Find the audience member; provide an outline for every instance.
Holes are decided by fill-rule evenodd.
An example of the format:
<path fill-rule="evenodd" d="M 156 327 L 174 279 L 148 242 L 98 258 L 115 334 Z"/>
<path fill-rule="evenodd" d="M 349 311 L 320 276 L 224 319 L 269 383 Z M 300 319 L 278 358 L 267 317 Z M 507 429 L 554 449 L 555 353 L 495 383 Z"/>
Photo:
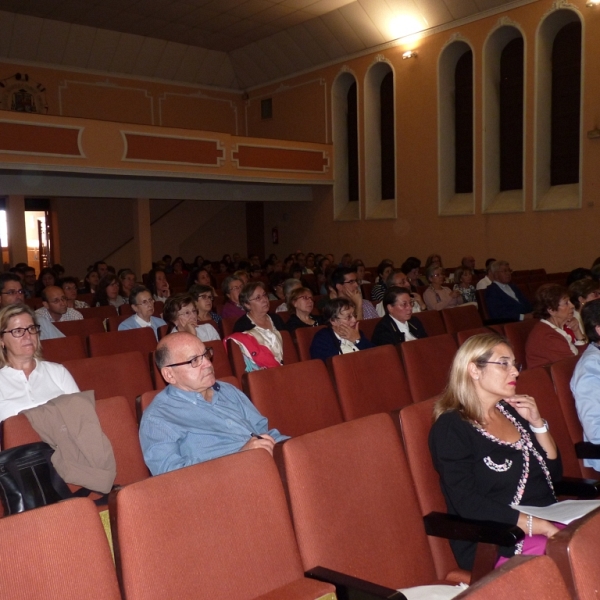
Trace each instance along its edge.
<path fill-rule="evenodd" d="M 165 302 L 170 295 L 170 291 L 169 284 L 166 277 L 166 273 L 163 269 L 155 268 L 148 273 L 148 288 L 152 295 L 155 301 L 160 301 Z"/>
<path fill-rule="evenodd" d="M 214 291 L 212 286 L 199 285 L 195 284 L 190 288 L 189 293 L 195 301 L 196 308 L 198 311 L 198 319 L 200 322 L 205 321 L 213 321 L 218 326 L 222 320 L 221 316 L 212 310 L 214 297 Z"/>
<path fill-rule="evenodd" d="M 387 288 L 386 281 L 393 269 L 393 265 L 388 261 L 382 261 L 377 268 L 377 283 L 372 287 L 371 298 L 373 302 L 380 302 L 385 294 Z"/>
<path fill-rule="evenodd" d="M 357 273 L 357 278 L 359 285 L 369 284 L 371 283 L 369 280 L 365 279 L 365 275 L 366 271 L 364 263 L 361 259 L 355 259 L 351 266 L 355 268 Z"/>
<path fill-rule="evenodd" d="M 58 279 L 52 268 L 48 267 L 42 269 L 39 275 L 38 279 L 36 283 L 36 297 L 41 297 L 42 291 L 44 288 L 52 286 L 58 286 Z"/>
<path fill-rule="evenodd" d="M 89 304 L 87 302 L 77 299 L 77 293 L 79 281 L 76 277 L 68 276 L 62 278 L 61 282 L 62 288 L 67 301 L 67 306 L 74 309 L 89 308 Z"/>
<path fill-rule="evenodd" d="M 352 303 L 356 312 L 355 316 L 359 320 L 375 318 L 379 316 L 374 307 L 368 300 L 363 300 L 361 290 L 358 284 L 356 269 L 353 267 L 337 267 L 331 275 L 329 286 L 330 296 L 340 298 L 346 298 Z"/>
<path fill-rule="evenodd" d="M 292 277 L 287 279 L 283 282 L 283 294 L 286 301 L 279 305 L 276 309 L 276 313 L 283 312 L 287 312 L 289 308 L 288 300 L 291 292 L 298 288 L 302 287 L 302 282 L 297 278 Z"/>
<path fill-rule="evenodd" d="M 490 267 L 492 284 L 486 288 L 485 297 L 490 319 L 498 321 L 518 321 L 531 316 L 532 308 L 530 303 L 518 287 L 510 283 L 512 271 L 508 262 L 503 260 L 493 262 Z"/>
<path fill-rule="evenodd" d="M 413 307 L 415 303 L 408 287 L 389 286 L 382 301 L 386 313 L 375 328 L 371 340 L 375 346 L 390 344 L 396 345 L 404 342 L 427 337 L 427 333 L 418 318 L 413 316 Z"/>
<path fill-rule="evenodd" d="M 569 287 L 569 293 L 570 299 L 575 308 L 574 315 L 579 323 L 581 332 L 585 330 L 581 316 L 581 310 L 586 303 L 596 299 L 600 298 L 600 283 L 589 278 L 583 278 L 572 283 Z"/>
<path fill-rule="evenodd" d="M 239 296 L 244 284 L 242 280 L 233 276 L 231 276 L 224 279 L 222 283 L 222 289 L 225 300 L 221 313 L 222 318 L 228 318 L 235 317 L 239 318 L 245 316 L 245 311 L 239 301 Z"/>
<path fill-rule="evenodd" d="M 427 270 L 426 276 L 430 284 L 429 288 L 424 292 L 423 297 L 428 309 L 433 310 L 441 310 L 458 306 L 463 303 L 463 298 L 461 292 L 456 290 L 451 290 L 443 285 L 445 274 L 443 268 L 434 261 Z"/>
<path fill-rule="evenodd" d="M 119 270 L 117 275 L 119 282 L 119 296 L 126 301 L 127 303 L 132 290 L 137 284 L 135 273 L 131 269 L 125 268 Z"/>
<path fill-rule="evenodd" d="M 212 286 L 212 282 L 208 270 L 204 267 L 196 267 L 191 271 L 189 276 L 187 285 L 188 289 L 193 285 L 197 285 Z"/>
<path fill-rule="evenodd" d="M 154 332 L 158 340 L 158 328 L 167 324 L 162 318 L 153 316 L 155 300 L 149 290 L 143 286 L 136 286 L 132 291 L 129 300 L 129 302 L 135 314 L 127 318 L 119 324 L 118 329 L 120 331 L 145 327 L 151 327 Z"/>
<path fill-rule="evenodd" d="M 182 257 L 178 256 L 174 260 L 172 264 L 172 273 L 176 275 L 188 275 L 188 271 L 186 267 L 185 263 Z"/>
<path fill-rule="evenodd" d="M 443 266 L 442 259 L 440 255 L 435 253 L 430 255 L 429 255 L 426 260 L 425 267 L 424 266 L 426 273 L 430 267 L 434 265 L 438 267 L 443 268 Z"/>
<path fill-rule="evenodd" d="M 486 260 L 485 267 L 486 275 L 477 283 L 476 288 L 478 290 L 482 290 L 486 289 L 492 284 L 493 280 L 493 275 L 491 267 L 494 262 L 497 260 L 493 258 L 489 258 Z"/>
<path fill-rule="evenodd" d="M 535 306 L 534 317 L 541 319 L 529 334 L 526 341 L 526 354 L 527 368 L 533 368 L 546 365 L 571 356 L 577 356 L 582 350 L 586 343 L 585 335 L 581 329 L 578 321 L 574 316 L 574 307 L 569 298 L 567 289 L 560 285 L 551 283 L 541 285 L 537 290 Z"/>
<path fill-rule="evenodd" d="M 83 286 L 78 292 L 83 294 L 88 293 L 95 293 L 97 289 L 100 279 L 97 271 L 93 270 L 89 270 L 85 276 Z"/>
<path fill-rule="evenodd" d="M 313 293 L 308 287 L 297 287 L 290 292 L 288 303 L 288 308 L 290 316 L 286 324 L 287 330 L 292 334 L 297 328 L 312 327 L 323 324 L 323 320 L 320 316 L 311 314 L 314 307 Z"/>
<path fill-rule="evenodd" d="M 473 270 L 469 267 L 460 266 L 455 272 L 454 277 L 454 290 L 459 291 L 463 299 L 463 303 L 477 303 L 476 290 L 472 284 Z"/>
<path fill-rule="evenodd" d="M 592 270 L 580 267 L 571 271 L 567 277 L 566 284 L 569 288 L 571 284 L 577 281 L 584 279 L 592 279 Z"/>
<path fill-rule="evenodd" d="M 347 297 L 338 297 L 328 301 L 323 308 L 323 320 L 327 323 L 328 327 L 317 332 L 314 337 L 310 347 L 310 354 L 312 359 L 321 359 L 325 361 L 328 357 L 354 352 L 373 347 L 373 345 L 359 329 L 359 323 L 356 317 L 356 307 Z"/>
<path fill-rule="evenodd" d="M 35 297 L 36 289 L 36 277 L 35 268 L 27 266 L 23 270 L 23 289 L 25 293 L 25 297 L 29 299 Z"/>
<path fill-rule="evenodd" d="M 582 310 L 582 317 L 584 324 L 586 336 L 590 343 L 577 362 L 570 384 L 575 401 L 577 411 L 583 430 L 585 441 L 600 445 L 600 298 L 586 303 Z M 584 459 L 584 465 L 600 472 L 600 459 Z"/>
<path fill-rule="evenodd" d="M 100 280 L 102 278 L 109 273 L 109 269 L 107 263 L 103 261 L 97 261 L 93 266 L 92 270 L 96 271 L 98 274 Z"/>
<path fill-rule="evenodd" d="M 425 285 L 420 276 L 420 270 L 421 262 L 418 258 L 414 257 L 408 257 L 402 265 L 401 264 L 400 270 L 405 273 L 410 283 L 411 290 L 416 293 L 417 287 L 421 287 Z"/>
<path fill-rule="evenodd" d="M 260 414 L 249 399 L 233 385 L 216 381 L 209 351 L 197 337 L 184 332 L 166 336 L 158 345 L 155 356 L 156 363 L 168 385 L 155 398 L 143 414 L 140 427 L 140 441 L 145 461 L 152 474 L 156 475 L 241 451 L 263 448 L 272 454 L 275 444 L 288 438 L 275 429 L 269 429 L 267 419 Z"/>
<path fill-rule="evenodd" d="M 44 361 L 41 354 L 40 327 L 35 321 L 34 315 L 30 308 L 20 303 L 6 305 L 0 311 L 0 422 L 24 410 L 41 405 L 61 395 L 78 392 L 78 387 L 70 373 L 61 365 Z"/>
<path fill-rule="evenodd" d="M 35 311 L 36 316 L 47 319 L 51 322 L 59 322 L 82 320 L 84 316 L 73 308 L 68 307 L 67 299 L 62 288 L 57 286 L 50 286 L 42 290 L 42 300 L 43 306 Z"/>
<path fill-rule="evenodd" d="M 399 287 L 411 289 L 410 282 L 406 274 L 401 271 L 401 269 L 395 269 L 390 274 L 386 282 L 387 289 L 394 287 Z M 411 299 L 413 300 L 412 311 L 413 313 L 417 313 L 427 309 L 427 307 L 421 296 L 417 293 L 411 291 Z M 384 317 L 386 313 L 385 310 L 383 300 L 375 306 L 377 313 L 380 317 Z"/>
<path fill-rule="evenodd" d="M 116 308 L 127 303 L 126 299 L 119 295 L 119 280 L 116 275 L 109 272 L 101 278 L 97 289 L 95 298 L 96 302 L 96 306 L 112 306 Z"/>
<path fill-rule="evenodd" d="M 216 328 L 209 324 L 198 324 L 198 312 L 195 306 L 193 297 L 189 294 L 177 294 L 169 298 L 165 304 L 163 313 L 163 317 L 168 325 L 167 333 L 172 333 L 180 331 L 185 331 L 194 335 L 205 342 L 216 340 L 221 340 Z"/>
<path fill-rule="evenodd" d="M 21 280 L 18 276 L 12 273 L 2 273 L 0 276 L 0 309 L 13 305 L 23 306 L 24 298 L 24 293 Z M 41 329 L 39 335 L 41 340 L 65 337 L 63 333 L 58 330 L 48 319 L 41 317 L 37 317 L 37 322 Z"/>

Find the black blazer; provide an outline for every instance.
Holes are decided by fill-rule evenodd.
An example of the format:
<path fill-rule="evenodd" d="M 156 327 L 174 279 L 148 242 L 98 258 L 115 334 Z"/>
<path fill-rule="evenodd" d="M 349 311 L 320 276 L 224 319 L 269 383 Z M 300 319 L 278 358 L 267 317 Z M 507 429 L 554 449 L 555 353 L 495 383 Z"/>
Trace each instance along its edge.
<path fill-rule="evenodd" d="M 405 334 L 401 332 L 392 317 L 387 313 L 380 321 L 375 328 L 371 340 L 375 346 L 390 344 L 396 345 L 405 342 Z M 413 336 L 418 339 L 427 337 L 427 334 L 422 324 L 417 317 L 413 316 L 408 320 L 409 329 Z"/>
<path fill-rule="evenodd" d="M 234 333 L 238 333 L 247 331 L 253 329 L 255 325 L 246 314 L 238 319 L 235 323 L 233 329 Z M 275 313 L 268 313 L 276 329 L 280 331 L 288 329 L 284 321 Z"/>

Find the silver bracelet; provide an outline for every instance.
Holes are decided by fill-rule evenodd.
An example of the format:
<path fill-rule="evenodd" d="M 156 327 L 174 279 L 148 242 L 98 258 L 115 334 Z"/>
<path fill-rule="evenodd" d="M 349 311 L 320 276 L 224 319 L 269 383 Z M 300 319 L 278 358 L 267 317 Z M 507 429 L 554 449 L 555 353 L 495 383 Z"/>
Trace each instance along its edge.
<path fill-rule="evenodd" d="M 544 423 L 543 427 L 534 427 L 534 426 L 530 424 L 530 427 L 531 431 L 537 434 L 545 433 L 549 431 L 549 427 L 547 421 L 544 419 L 542 419 Z"/>
<path fill-rule="evenodd" d="M 533 517 L 532 515 L 528 515 L 527 518 L 528 537 L 532 537 L 533 521 Z"/>

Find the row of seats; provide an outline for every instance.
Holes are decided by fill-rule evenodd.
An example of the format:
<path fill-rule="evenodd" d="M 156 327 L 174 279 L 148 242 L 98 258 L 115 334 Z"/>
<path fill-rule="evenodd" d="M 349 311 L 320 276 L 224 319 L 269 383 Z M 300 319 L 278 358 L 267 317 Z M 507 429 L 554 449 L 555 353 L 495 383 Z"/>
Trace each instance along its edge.
<path fill-rule="evenodd" d="M 423 518 L 425 496 L 413 474 L 423 466 L 406 450 L 413 442 L 401 436 L 389 415 L 377 414 L 289 440 L 278 447 L 281 452 L 277 463 L 265 451 L 239 453 L 127 485 L 111 494 L 109 505 L 116 569 L 94 505 L 87 499 L 75 499 L 0 520 L 0 582 L 5 600 L 111 599 L 146 600 L 169 598 L 285 600 L 333 599 L 334 586 L 304 576 L 320 566 L 379 586 L 380 597 L 391 597 L 395 589 L 437 583 L 476 582 L 457 598 L 494 600 L 509 597 L 519 600 L 592 598 L 600 585 L 600 572 L 596 567 L 600 513 L 596 512 L 560 532 L 549 543 L 546 557 L 518 557 L 484 578 L 458 569 L 446 539 L 427 536 Z M 402 433 L 413 432 L 415 420 L 406 415 L 418 409 L 417 422 L 426 433 L 425 417 L 432 418 L 424 403 L 405 408 L 401 413 Z"/>

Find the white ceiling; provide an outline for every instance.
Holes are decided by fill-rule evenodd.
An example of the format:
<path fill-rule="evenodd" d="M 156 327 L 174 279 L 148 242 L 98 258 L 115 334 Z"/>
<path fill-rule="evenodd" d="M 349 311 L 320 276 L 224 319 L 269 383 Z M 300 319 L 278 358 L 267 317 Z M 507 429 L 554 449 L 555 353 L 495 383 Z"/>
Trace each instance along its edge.
<path fill-rule="evenodd" d="M 378 47 L 399 37 L 390 27 L 395 17 L 410 17 L 422 31 L 451 26 L 459 22 L 536 0 L 155 0 L 0 0 L 0 58 L 160 79 L 243 90 Z"/>

